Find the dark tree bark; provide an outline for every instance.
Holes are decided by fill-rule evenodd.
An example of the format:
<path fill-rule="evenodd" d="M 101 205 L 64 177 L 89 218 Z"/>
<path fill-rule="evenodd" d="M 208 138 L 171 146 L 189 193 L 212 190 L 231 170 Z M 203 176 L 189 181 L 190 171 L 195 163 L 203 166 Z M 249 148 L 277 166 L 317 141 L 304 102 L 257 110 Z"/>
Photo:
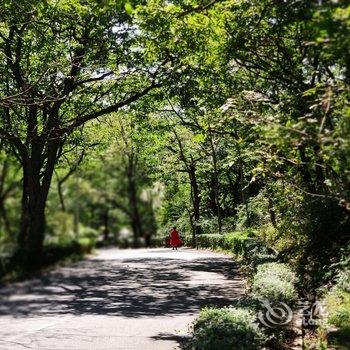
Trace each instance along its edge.
<path fill-rule="evenodd" d="M 127 176 L 128 186 L 128 197 L 129 201 L 130 213 L 131 224 L 133 232 L 133 243 L 134 247 L 139 247 L 139 238 L 143 236 L 143 230 L 139 210 L 138 190 L 136 180 L 136 169 L 137 159 L 134 153 L 131 152 L 128 156 L 127 173 L 126 171 Z"/>
<path fill-rule="evenodd" d="M 232 178 L 230 172 L 233 170 L 229 169 L 228 169 L 226 173 L 226 174 L 229 184 L 230 191 L 232 196 L 233 202 L 232 214 L 236 215 L 237 211 L 236 207 L 240 204 L 241 204 L 240 183 L 240 174 L 236 175 L 236 178 L 234 182 Z"/>
<path fill-rule="evenodd" d="M 195 247 L 196 245 L 196 236 L 201 233 L 201 228 L 199 224 L 200 216 L 200 193 L 196 175 L 196 167 L 195 162 L 191 154 L 190 158 L 190 162 L 188 168 L 188 173 L 190 181 L 191 189 L 191 197 L 193 208 L 192 228 L 193 228 L 192 242 L 192 246 Z M 194 218 L 194 223 L 193 221 Z"/>
<path fill-rule="evenodd" d="M 44 169 L 42 169 L 44 146 L 40 143 L 34 143 L 32 146 L 32 153 L 30 157 L 26 157 L 23 163 L 23 179 L 22 202 L 20 225 L 20 230 L 18 238 L 19 252 L 19 256 L 23 262 L 30 266 L 35 266 L 40 265 L 42 256 L 46 222 L 45 219 L 45 212 L 46 202 L 50 186 L 59 147 L 59 142 L 53 142 L 48 145 L 46 163 Z"/>
<path fill-rule="evenodd" d="M 247 221 L 247 226 L 249 227 L 251 223 L 249 210 L 248 203 L 246 199 L 246 188 L 244 185 L 244 164 L 241 152 L 240 146 L 237 143 L 236 145 L 236 149 L 238 154 L 239 164 L 240 181 L 241 195 L 242 204 L 245 206 Z"/>
<path fill-rule="evenodd" d="M 186 157 L 183 146 L 181 140 L 178 135 L 174 129 L 173 131 L 179 146 L 179 158 L 183 163 L 185 167 L 185 171 L 186 171 L 189 177 L 190 184 L 191 190 L 191 199 L 193 210 L 193 216 L 190 212 L 190 220 L 192 228 L 192 246 L 195 247 L 196 245 L 196 236 L 201 233 L 201 228 L 199 224 L 200 216 L 200 193 L 196 173 L 196 163 L 192 155 L 190 155 L 189 159 Z"/>
<path fill-rule="evenodd" d="M 301 164 L 299 168 L 299 172 L 301 173 L 302 177 L 308 191 L 312 193 L 315 193 L 315 186 L 313 181 L 312 176 L 308 167 L 310 163 L 310 159 L 306 154 L 306 145 L 302 144 L 300 144 L 298 148 Z"/>
<path fill-rule="evenodd" d="M 60 178 L 56 172 L 55 175 L 56 173 L 57 183 L 57 190 L 58 192 L 61 209 L 64 213 L 66 211 L 65 200 L 64 201 L 63 189 L 63 185 L 75 172 L 76 171 L 83 160 L 85 155 L 85 151 L 83 150 L 80 155 L 79 157 L 73 165 L 71 165 L 67 173 L 61 178 Z"/>
<path fill-rule="evenodd" d="M 64 213 L 66 210 L 65 202 L 64 198 L 62 184 L 59 180 L 57 183 L 57 188 L 59 199 L 61 209 Z"/>
<path fill-rule="evenodd" d="M 217 211 L 218 230 L 220 234 L 222 231 L 222 217 L 220 201 L 219 176 L 218 171 L 217 160 L 217 156 L 214 143 L 212 134 L 210 133 L 209 132 L 209 137 L 211 152 L 213 167 L 214 190 L 214 192 Z"/>
<path fill-rule="evenodd" d="M 110 209 L 106 208 L 103 213 L 103 226 L 104 224 L 103 237 L 104 241 L 106 242 L 108 241 L 110 232 L 109 227 L 109 210 Z"/>

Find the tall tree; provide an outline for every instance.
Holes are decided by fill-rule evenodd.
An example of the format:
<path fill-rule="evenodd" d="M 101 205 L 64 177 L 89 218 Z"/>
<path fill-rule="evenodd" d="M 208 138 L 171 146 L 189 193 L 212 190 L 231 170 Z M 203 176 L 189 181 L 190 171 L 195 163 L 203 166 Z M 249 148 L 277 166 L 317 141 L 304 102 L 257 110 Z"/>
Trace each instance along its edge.
<path fill-rule="evenodd" d="M 89 121 L 108 114 L 130 105 L 160 85 L 160 75 L 168 71 L 163 62 L 144 64 L 139 48 L 137 28 L 133 27 L 122 1 L 60 1 L 56 2 L 32 0 L 26 1 L 7 2 L 2 11 L 0 34 L 0 69 L 2 76 L 0 99 L 2 118 L 0 125 L 0 137 L 9 144 L 22 166 L 23 174 L 22 208 L 20 230 L 18 237 L 20 252 L 19 256 L 29 263 L 40 262 L 45 230 L 45 206 L 55 166 L 62 153 L 65 142 L 75 130 Z"/>

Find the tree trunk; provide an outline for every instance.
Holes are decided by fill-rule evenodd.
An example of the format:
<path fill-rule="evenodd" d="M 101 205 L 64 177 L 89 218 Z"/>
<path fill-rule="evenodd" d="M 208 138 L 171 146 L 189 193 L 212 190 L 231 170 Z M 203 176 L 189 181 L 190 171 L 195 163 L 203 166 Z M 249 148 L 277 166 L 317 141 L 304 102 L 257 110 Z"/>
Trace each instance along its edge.
<path fill-rule="evenodd" d="M 60 180 L 58 180 L 57 183 L 57 189 L 59 197 L 60 204 L 61 210 L 61 211 L 65 212 L 66 210 L 64 198 L 62 186 L 62 184 Z"/>
<path fill-rule="evenodd" d="M 192 247 L 196 247 L 196 236 L 201 233 L 201 228 L 199 224 L 200 216 L 200 194 L 197 180 L 196 175 L 196 170 L 195 163 L 192 156 L 191 157 L 191 161 L 188 171 L 189 169 L 189 174 L 191 189 L 191 196 L 193 208 L 193 217 L 192 219 L 191 215 L 190 218 L 192 229 Z M 194 217 L 194 223 L 193 220 Z"/>
<path fill-rule="evenodd" d="M 139 245 L 139 237 L 143 237 L 143 233 L 140 215 L 139 212 L 138 204 L 137 187 L 135 179 L 135 162 L 136 162 L 134 154 L 130 154 L 128 157 L 128 166 L 127 170 L 128 186 L 128 190 L 130 210 L 131 224 L 133 232 L 133 245 L 136 249 Z"/>
<path fill-rule="evenodd" d="M 63 184 L 78 170 L 79 166 L 83 160 L 85 155 L 85 151 L 83 150 L 75 163 L 70 168 L 68 172 L 61 178 L 60 179 L 58 175 L 56 172 L 57 182 L 57 187 L 60 203 L 61 209 L 64 213 L 66 210 L 65 202 L 63 192 Z M 79 193 L 78 189 L 79 185 L 79 177 L 77 177 L 76 184 L 77 188 L 77 192 Z"/>
<path fill-rule="evenodd" d="M 219 179 L 217 161 L 217 156 L 213 140 L 211 134 L 208 135 L 211 137 L 209 137 L 212 155 L 213 166 L 214 174 L 214 187 L 215 199 L 217 210 L 218 230 L 220 234 L 222 231 L 222 215 L 220 203 L 219 188 Z"/>
<path fill-rule="evenodd" d="M 109 238 L 109 232 L 110 234 L 109 227 L 109 210 L 108 208 L 104 211 L 103 216 L 103 220 L 104 228 L 103 233 L 104 241 L 107 242 Z"/>
<path fill-rule="evenodd" d="M 301 143 L 298 147 L 299 154 L 300 156 L 301 164 L 299 168 L 299 172 L 300 172 L 306 186 L 307 190 L 311 193 L 315 193 L 316 189 L 310 172 L 309 169 L 310 158 L 306 155 L 306 145 L 302 144 Z"/>
<path fill-rule="evenodd" d="M 242 204 L 245 206 L 247 221 L 247 226 L 248 228 L 251 224 L 250 215 L 248 205 L 248 201 L 247 203 L 245 194 L 244 177 L 244 163 L 242 158 L 240 146 L 236 143 L 236 149 L 238 154 L 239 162 L 240 181 L 241 193 Z"/>
<path fill-rule="evenodd" d="M 237 174 L 235 181 L 233 181 L 230 172 L 233 170 L 229 169 L 226 171 L 226 175 L 229 183 L 230 192 L 232 196 L 233 202 L 233 204 L 231 210 L 232 216 L 235 216 L 237 213 L 237 207 L 242 201 L 240 190 L 241 176 L 240 174 Z"/>
<path fill-rule="evenodd" d="M 45 167 L 42 170 L 43 158 L 42 154 L 43 150 L 43 146 L 39 144 L 32 147 L 32 153 L 30 158 L 28 157 L 23 162 L 23 178 L 22 201 L 20 224 L 20 230 L 18 238 L 18 244 L 19 248 L 18 255 L 20 262 L 24 263 L 26 267 L 38 267 L 42 262 L 42 257 L 46 223 L 45 216 L 45 210 L 47 198 L 52 178 L 57 155 L 58 145 L 52 143 L 47 145 L 47 155 Z"/>
<path fill-rule="evenodd" d="M 34 180 L 32 176 L 24 169 L 21 216 L 20 223 L 20 231 L 18 240 L 20 255 L 23 263 L 33 265 L 39 265 L 41 260 L 42 255 L 45 229 L 45 206 L 47 193 L 45 193 L 38 182 Z"/>

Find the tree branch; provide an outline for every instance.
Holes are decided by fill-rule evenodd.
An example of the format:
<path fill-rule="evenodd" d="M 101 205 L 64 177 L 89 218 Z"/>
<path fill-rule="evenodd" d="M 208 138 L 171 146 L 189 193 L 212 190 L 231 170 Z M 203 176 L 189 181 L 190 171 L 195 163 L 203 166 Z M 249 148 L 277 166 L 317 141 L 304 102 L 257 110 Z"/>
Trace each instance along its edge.
<path fill-rule="evenodd" d="M 71 132 L 76 128 L 84 124 L 89 121 L 97 118 L 101 116 L 109 114 L 117 111 L 121 108 L 128 105 L 146 95 L 152 90 L 160 87 L 162 85 L 158 83 L 154 83 L 149 86 L 143 90 L 133 94 L 127 98 L 115 104 L 99 110 L 74 119 L 69 125 L 60 129 L 59 133 L 62 134 Z"/>

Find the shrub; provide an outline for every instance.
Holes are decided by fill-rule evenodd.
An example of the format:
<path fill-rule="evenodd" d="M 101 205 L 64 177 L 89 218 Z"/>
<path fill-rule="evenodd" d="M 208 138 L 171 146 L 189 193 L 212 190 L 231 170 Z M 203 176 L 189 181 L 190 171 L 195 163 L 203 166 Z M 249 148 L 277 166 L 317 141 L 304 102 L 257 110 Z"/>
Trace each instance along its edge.
<path fill-rule="evenodd" d="M 80 251 L 82 254 L 86 254 L 91 253 L 95 246 L 95 240 L 87 237 L 83 237 L 78 239 L 78 244 L 80 247 Z"/>
<path fill-rule="evenodd" d="M 165 244 L 166 236 L 152 236 L 151 239 L 151 246 L 154 247 L 165 247 Z"/>
<path fill-rule="evenodd" d="M 210 248 L 215 249 L 221 247 L 222 247 L 223 239 L 223 235 L 219 234 L 202 234 L 197 236 L 197 243 L 198 247 L 205 248 Z"/>
<path fill-rule="evenodd" d="M 198 222 L 198 223 L 201 228 L 202 235 L 203 234 L 212 234 L 213 232 L 217 232 L 219 231 L 217 218 L 215 217 L 202 217 Z"/>
<path fill-rule="evenodd" d="M 254 270 L 256 269 L 258 265 L 270 262 L 273 262 L 277 260 L 276 252 L 266 246 L 264 242 L 252 238 L 245 241 L 243 249 L 244 250 L 243 254 L 244 260 L 247 266 Z"/>
<path fill-rule="evenodd" d="M 249 238 L 251 234 L 248 230 L 244 232 L 236 232 L 228 233 L 223 236 L 223 247 L 224 249 L 232 251 L 236 256 L 242 256 L 244 252 L 245 243 L 251 239 Z"/>
<path fill-rule="evenodd" d="M 79 238 L 86 238 L 90 240 L 91 244 L 95 245 L 95 244 L 97 240 L 100 235 L 100 232 L 90 227 L 85 226 L 81 225 L 79 234 Z"/>
<path fill-rule="evenodd" d="M 47 217 L 47 225 L 48 235 L 56 238 L 60 240 L 74 239 L 74 222 L 73 215 L 67 212 L 63 212 L 58 210 L 53 210 Z"/>
<path fill-rule="evenodd" d="M 340 272 L 337 277 L 337 288 L 346 292 L 349 292 L 350 294 L 350 269 L 348 269 Z"/>
<path fill-rule="evenodd" d="M 346 328 L 350 328 L 350 292 L 342 291 L 336 288 L 328 295 L 327 300 L 327 304 L 329 311 L 329 322 L 337 327 Z"/>
<path fill-rule="evenodd" d="M 248 227 L 260 227 L 270 223 L 270 220 L 268 204 L 268 196 L 263 189 L 258 195 L 250 198 L 248 206 L 249 206 L 249 218 L 247 217 L 247 213 L 246 206 L 242 204 L 237 207 L 236 222 L 236 226 L 239 230 L 243 230 Z"/>
<path fill-rule="evenodd" d="M 328 337 L 330 348 L 345 349 L 350 349 L 350 293 L 343 290 L 338 287 L 340 286 L 335 286 L 328 294 L 325 299 L 328 312 L 328 323 L 338 328 L 337 330 L 330 333 Z"/>
<path fill-rule="evenodd" d="M 257 324 L 254 316 L 251 311 L 240 308 L 204 308 L 200 313 L 199 318 L 195 321 L 194 328 L 193 338 L 191 342 L 192 348 L 199 350 L 230 350 L 234 349 L 245 350 L 252 350 L 261 349 L 266 339 Z"/>
<path fill-rule="evenodd" d="M 215 249 L 220 248 L 225 250 L 230 251 L 236 256 L 242 256 L 245 251 L 245 246 L 246 242 L 250 241 L 251 231 L 246 231 L 244 232 L 235 232 L 223 234 L 202 234 L 197 237 L 197 241 L 198 247 L 203 248 L 208 248 Z"/>
<path fill-rule="evenodd" d="M 329 319 L 330 323 L 336 326 L 337 327 L 345 328 L 349 328 L 350 330 L 350 309 L 348 309 L 344 307 L 340 307 L 340 308 L 336 310 L 331 314 Z"/>
<path fill-rule="evenodd" d="M 86 253 L 90 253 L 93 247 L 89 243 L 87 239 L 82 238 L 78 240 L 73 240 L 56 243 L 52 242 L 45 244 L 42 265 L 46 266 L 57 262 L 71 256 L 80 256 Z"/>
<path fill-rule="evenodd" d="M 249 266 L 253 269 L 255 269 L 260 265 L 267 263 L 275 262 L 277 259 L 276 255 L 263 253 L 256 252 L 252 252 L 254 253 L 250 256 L 249 262 Z"/>
<path fill-rule="evenodd" d="M 296 281 L 296 276 L 287 265 L 280 263 L 265 263 L 257 267 L 257 272 L 253 280 L 252 287 L 252 292 L 253 296 L 259 299 L 267 299 L 271 302 L 282 302 L 291 303 L 296 300 L 297 294 L 294 285 Z"/>

